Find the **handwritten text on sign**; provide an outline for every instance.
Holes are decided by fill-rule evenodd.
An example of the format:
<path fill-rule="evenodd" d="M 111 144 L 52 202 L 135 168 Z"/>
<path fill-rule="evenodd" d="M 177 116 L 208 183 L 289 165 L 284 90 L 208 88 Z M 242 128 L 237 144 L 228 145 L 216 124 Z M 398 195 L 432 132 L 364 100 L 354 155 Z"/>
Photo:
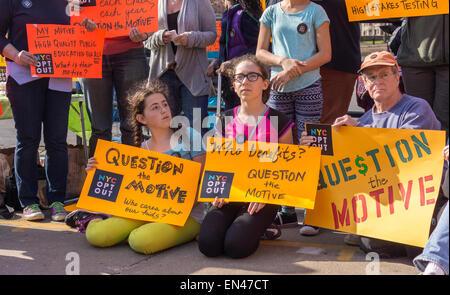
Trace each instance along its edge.
<path fill-rule="evenodd" d="M 71 24 L 77 24 L 82 22 L 86 17 L 96 23 L 98 28 L 106 31 L 106 38 L 110 38 L 122 36 L 129 36 L 129 33 L 132 28 L 138 28 L 141 33 L 146 32 L 153 32 L 158 30 L 158 19 L 157 0 L 96 0 L 96 3 L 87 3 L 83 5 L 80 14 L 72 13 L 71 20 Z"/>
<path fill-rule="evenodd" d="M 443 14 L 449 14 L 449 0 L 346 0 L 346 3 L 349 21 L 358 21 L 375 19 L 409 17 L 430 15 Z"/>
<path fill-rule="evenodd" d="M 31 72 L 32 76 L 47 77 L 65 77 L 102 78 L 102 57 L 103 51 L 104 33 L 99 30 L 92 32 L 87 32 L 84 28 L 79 26 L 57 25 L 45 25 L 27 24 L 27 31 L 29 51 L 35 55 L 38 61 L 38 67 L 31 66 Z"/>
<path fill-rule="evenodd" d="M 209 138 L 207 147 L 206 162 L 202 179 L 199 201 L 213 201 L 215 197 L 224 198 L 231 202 L 257 202 L 301 207 L 306 208 L 313 208 L 316 194 L 320 160 L 321 149 L 316 147 L 305 147 L 294 145 L 255 142 L 251 141 L 243 144 L 237 144 L 233 139 Z"/>
<path fill-rule="evenodd" d="M 443 165 L 442 149 L 445 143 L 445 132 L 439 131 L 350 127 L 340 127 L 338 132 L 333 131 L 333 140 L 334 156 L 322 156 L 315 210 L 307 210 L 305 223 L 311 225 L 417 246 L 423 247 L 428 239 L 431 218 L 439 189 Z"/>
<path fill-rule="evenodd" d="M 154 152 L 139 148 L 106 141 L 99 140 L 94 155 L 99 163 L 95 171 L 89 171 L 78 202 L 76 207 L 132 219 L 166 223 L 181 226 L 185 224 L 195 201 L 201 165 L 195 162 Z"/>
<path fill-rule="evenodd" d="M 0 82 L 6 82 L 6 63 L 5 59 L 1 54 L 0 56 Z"/>

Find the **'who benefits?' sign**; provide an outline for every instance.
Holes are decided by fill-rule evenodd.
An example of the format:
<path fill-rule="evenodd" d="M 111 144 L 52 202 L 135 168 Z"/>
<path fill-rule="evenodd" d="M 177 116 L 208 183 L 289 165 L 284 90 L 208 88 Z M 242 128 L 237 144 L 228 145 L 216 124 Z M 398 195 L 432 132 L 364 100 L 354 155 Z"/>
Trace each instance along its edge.
<path fill-rule="evenodd" d="M 126 218 L 165 223 L 180 226 L 184 225 L 193 207 L 197 192 L 198 182 L 200 175 L 201 164 L 196 162 L 138 148 L 111 142 L 99 140 L 97 144 L 94 156 L 98 161 L 97 169 L 89 171 L 76 207 L 93 211 L 105 213 Z"/>
<path fill-rule="evenodd" d="M 340 127 L 338 132 L 332 129 L 333 156 L 322 155 L 318 190 L 314 210 L 307 210 L 305 223 L 311 225 L 420 247 L 424 246 L 428 239 L 431 219 L 441 183 L 443 164 L 442 150 L 445 144 L 445 131 L 350 127 Z"/>
<path fill-rule="evenodd" d="M 257 202 L 307 208 L 314 208 L 319 173 L 321 149 L 317 147 L 309 147 L 294 145 L 249 141 L 238 145 L 234 139 L 214 138 L 208 138 L 206 161 L 201 184 L 199 202 L 212 201 L 217 197 L 225 199 L 230 202 Z"/>

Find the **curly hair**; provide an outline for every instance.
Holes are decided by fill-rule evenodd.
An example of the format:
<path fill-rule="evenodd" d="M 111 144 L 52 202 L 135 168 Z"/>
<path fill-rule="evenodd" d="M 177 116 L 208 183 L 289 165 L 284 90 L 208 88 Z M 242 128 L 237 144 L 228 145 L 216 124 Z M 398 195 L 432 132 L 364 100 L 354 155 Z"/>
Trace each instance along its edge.
<path fill-rule="evenodd" d="M 234 80 L 233 78 L 235 74 L 235 71 L 238 65 L 243 62 L 248 61 L 256 65 L 259 69 L 262 75 L 263 80 L 270 80 L 269 69 L 268 71 L 268 66 L 262 62 L 253 54 L 246 54 L 232 59 L 229 66 L 226 70 L 226 74 L 232 82 Z M 263 91 L 262 96 L 262 100 L 264 104 L 268 101 L 270 94 L 270 83 L 268 87 L 268 88 Z"/>
<path fill-rule="evenodd" d="M 256 0 L 239 0 L 238 2 L 240 3 L 241 7 L 257 20 L 259 20 L 262 14 L 262 9 L 260 1 Z"/>
<path fill-rule="evenodd" d="M 145 104 L 146 98 L 153 94 L 157 93 L 162 94 L 166 99 L 168 96 L 168 89 L 166 85 L 157 79 L 148 83 L 145 81 L 138 85 L 136 87 L 132 93 L 128 98 L 129 106 L 129 110 L 131 114 L 130 119 L 130 124 L 133 130 L 134 136 L 134 142 L 135 146 L 140 147 L 144 139 L 144 136 L 142 131 L 142 127 L 146 127 L 135 118 L 139 114 L 143 114 L 146 105 Z"/>

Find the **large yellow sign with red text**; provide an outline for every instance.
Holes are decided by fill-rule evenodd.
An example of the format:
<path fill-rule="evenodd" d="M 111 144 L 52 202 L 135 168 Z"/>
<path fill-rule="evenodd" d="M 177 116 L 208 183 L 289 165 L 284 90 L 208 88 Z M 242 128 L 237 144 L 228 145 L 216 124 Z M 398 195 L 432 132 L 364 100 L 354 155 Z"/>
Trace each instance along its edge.
<path fill-rule="evenodd" d="M 314 210 L 307 210 L 305 223 L 310 225 L 416 246 L 423 247 L 428 240 L 431 218 L 439 191 L 444 163 L 442 153 L 445 143 L 445 131 L 350 127 L 340 127 L 339 131 L 332 130 L 333 156 L 322 155 L 318 190 Z"/>

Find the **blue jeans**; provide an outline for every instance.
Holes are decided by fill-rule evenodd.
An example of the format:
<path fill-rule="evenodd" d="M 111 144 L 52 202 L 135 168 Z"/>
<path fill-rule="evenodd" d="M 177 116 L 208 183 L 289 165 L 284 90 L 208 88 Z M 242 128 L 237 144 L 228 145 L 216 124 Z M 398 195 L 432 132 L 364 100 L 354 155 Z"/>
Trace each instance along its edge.
<path fill-rule="evenodd" d="M 168 86 L 169 94 L 168 101 L 173 117 L 180 115 L 181 111 L 188 118 L 190 125 L 193 129 L 197 129 L 196 127 L 201 125 L 204 119 L 208 114 L 208 95 L 200 96 L 193 96 L 187 87 L 181 82 L 176 74 L 174 70 L 167 70 L 159 79 Z M 207 130 L 202 128 L 201 132 L 199 130 L 195 130 L 203 135 L 204 135 Z M 200 116 L 194 115 L 194 108 L 198 109 Z M 199 123 L 198 120 L 202 120 Z"/>
<path fill-rule="evenodd" d="M 43 125 L 44 140 L 46 152 L 45 168 L 47 181 L 47 200 L 49 204 L 57 201 L 63 202 L 65 197 L 68 168 L 67 138 L 68 122 L 68 116 L 71 97 L 71 93 L 56 91 L 48 89 L 49 79 L 43 78 L 20 85 L 11 76 L 7 79 L 6 89 L 13 113 L 17 135 L 17 143 L 15 151 L 15 175 L 19 199 L 23 207 L 33 204 L 40 204 L 37 195 L 38 188 L 37 175 L 37 154 L 41 138 L 41 129 Z"/>
<path fill-rule="evenodd" d="M 440 218 L 436 227 L 430 237 L 422 253 L 413 260 L 414 265 L 421 271 L 423 272 L 429 262 L 433 262 L 439 266 L 445 271 L 446 275 L 449 275 L 449 211 L 448 200 L 446 206 Z"/>
<path fill-rule="evenodd" d="M 89 141 L 89 154 L 91 157 L 94 153 L 97 141 L 99 139 L 110 141 L 112 137 L 113 109 L 113 88 L 115 89 L 120 122 L 121 139 L 121 143 L 129 145 L 134 145 L 134 137 L 132 128 L 129 122 L 130 113 L 128 107 L 129 106 L 127 98 L 130 90 L 139 83 L 146 81 L 148 74 L 148 65 L 145 54 L 144 48 L 135 48 L 119 54 L 109 55 L 103 55 L 102 74 L 102 79 L 81 79 L 81 83 L 85 96 L 88 115 L 90 119 L 92 128 L 92 135 Z"/>

